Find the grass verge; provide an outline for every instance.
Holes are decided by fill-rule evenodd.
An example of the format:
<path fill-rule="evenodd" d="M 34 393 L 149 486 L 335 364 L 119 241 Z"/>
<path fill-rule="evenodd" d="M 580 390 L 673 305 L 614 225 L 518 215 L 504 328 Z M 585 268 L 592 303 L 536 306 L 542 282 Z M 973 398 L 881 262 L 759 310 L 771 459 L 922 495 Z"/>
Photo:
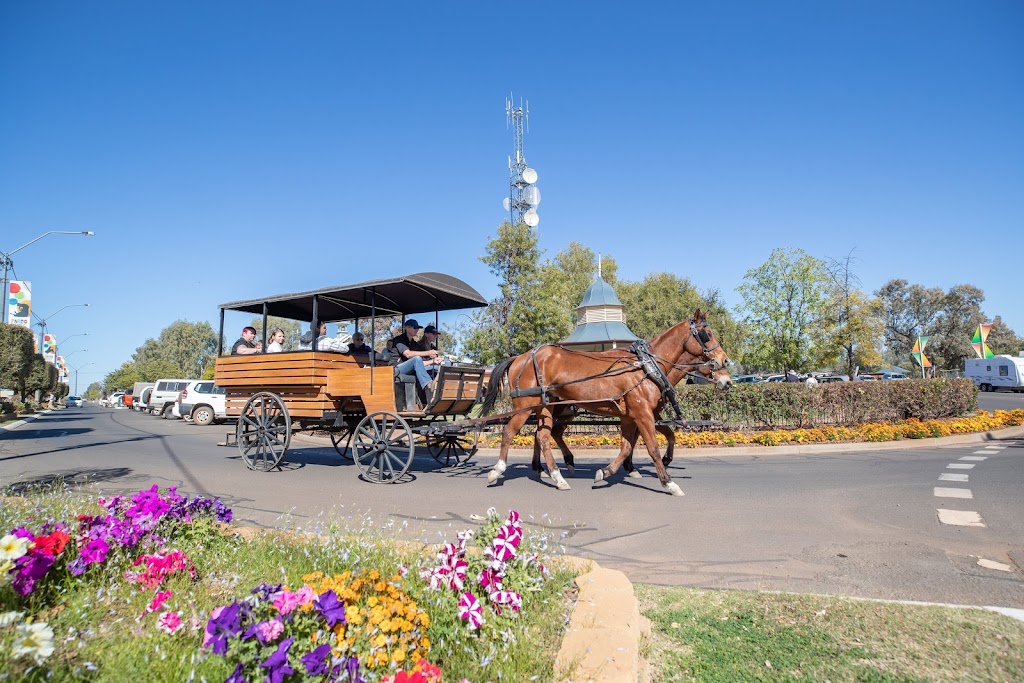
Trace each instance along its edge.
<path fill-rule="evenodd" d="M 901 682 L 1024 681 L 1024 623 L 1002 615 L 982 610 L 880 603 L 823 596 L 711 591 L 683 588 L 636 585 L 642 613 L 652 621 L 652 634 L 644 649 L 656 681 L 737 682 L 764 681 Z"/>

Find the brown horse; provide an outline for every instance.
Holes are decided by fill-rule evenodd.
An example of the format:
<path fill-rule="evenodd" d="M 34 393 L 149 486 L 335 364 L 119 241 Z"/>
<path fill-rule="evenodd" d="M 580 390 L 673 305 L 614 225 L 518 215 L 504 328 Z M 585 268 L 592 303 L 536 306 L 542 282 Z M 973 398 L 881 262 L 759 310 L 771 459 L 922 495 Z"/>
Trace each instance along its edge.
<path fill-rule="evenodd" d="M 554 462 L 550 445 L 555 410 L 566 404 L 574 403 L 593 413 L 618 417 L 623 438 L 620 452 L 614 461 L 594 476 L 599 481 L 615 473 L 632 450 L 638 436 L 642 436 L 663 488 L 675 496 L 684 494 L 670 478 L 658 452 L 655 423 L 664 399 L 661 390 L 637 362 L 637 356 L 618 350 L 581 354 L 555 346 L 542 346 L 529 352 L 503 361 L 492 372 L 483 406 L 483 416 L 492 412 L 506 376 L 512 391 L 513 413 L 503 431 L 499 460 L 488 475 L 489 483 L 497 481 L 506 470 L 508 450 L 514 437 L 533 413 L 537 416 L 537 435 L 550 475 L 560 490 L 569 488 Z M 679 379 L 688 372 L 695 371 L 713 380 L 719 388 L 727 388 L 732 382 L 726 367 L 728 359 L 702 311 L 698 308 L 691 319 L 673 326 L 650 341 L 650 349 L 661 370 Z"/>

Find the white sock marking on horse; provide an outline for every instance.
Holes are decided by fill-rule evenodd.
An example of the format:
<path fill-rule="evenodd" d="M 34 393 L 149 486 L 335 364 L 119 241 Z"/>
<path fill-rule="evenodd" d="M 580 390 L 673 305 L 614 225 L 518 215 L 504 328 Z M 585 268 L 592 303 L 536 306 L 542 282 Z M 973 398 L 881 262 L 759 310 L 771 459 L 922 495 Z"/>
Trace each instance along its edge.
<path fill-rule="evenodd" d="M 670 482 L 664 486 L 665 490 L 669 492 L 671 495 L 678 496 L 684 496 L 685 494 L 675 482 Z"/>
<path fill-rule="evenodd" d="M 502 477 L 507 468 L 505 461 L 499 459 L 488 475 L 488 482 L 493 483 Z"/>
<path fill-rule="evenodd" d="M 556 484 L 556 485 L 559 490 L 570 490 L 570 486 L 565 480 L 563 476 L 557 468 L 551 472 L 552 479 Z"/>
<path fill-rule="evenodd" d="M 601 467 L 595 473 L 594 479 L 595 483 L 600 482 L 604 480 L 604 471 Z"/>
<path fill-rule="evenodd" d="M 637 479 L 641 479 L 643 475 L 637 470 L 634 470 L 628 473 L 629 478 Z"/>

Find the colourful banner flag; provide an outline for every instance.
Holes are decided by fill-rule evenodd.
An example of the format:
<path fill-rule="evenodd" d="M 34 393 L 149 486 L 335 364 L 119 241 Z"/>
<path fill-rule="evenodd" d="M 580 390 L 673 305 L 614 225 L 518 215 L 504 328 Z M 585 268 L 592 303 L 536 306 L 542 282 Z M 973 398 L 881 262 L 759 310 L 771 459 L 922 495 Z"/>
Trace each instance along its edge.
<path fill-rule="evenodd" d="M 55 364 L 56 360 L 56 352 L 57 342 L 54 335 L 48 333 L 43 336 L 42 354 L 47 362 Z"/>
<path fill-rule="evenodd" d="M 932 362 L 927 357 L 924 352 L 926 346 L 929 339 L 929 337 L 918 337 L 912 350 L 912 355 L 922 368 L 932 367 Z"/>
<path fill-rule="evenodd" d="M 993 324 L 988 324 L 980 324 L 976 330 L 972 339 L 972 347 L 979 358 L 992 358 L 994 355 L 985 343 Z"/>
<path fill-rule="evenodd" d="M 30 328 L 31 292 L 31 283 L 27 281 L 10 281 L 8 285 L 8 318 L 6 323 Z"/>

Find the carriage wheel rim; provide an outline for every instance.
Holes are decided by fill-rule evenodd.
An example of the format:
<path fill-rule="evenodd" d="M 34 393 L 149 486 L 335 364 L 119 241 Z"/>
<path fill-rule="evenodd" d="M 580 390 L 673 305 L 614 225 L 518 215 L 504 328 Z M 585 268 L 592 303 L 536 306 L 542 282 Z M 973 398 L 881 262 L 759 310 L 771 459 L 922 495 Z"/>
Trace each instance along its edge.
<path fill-rule="evenodd" d="M 399 480 L 407 471 L 413 459 L 414 447 L 411 430 L 407 422 L 400 416 L 385 412 L 378 412 L 366 416 L 358 425 L 352 437 L 353 445 L 353 455 L 358 468 L 365 479 L 374 483 L 392 483 Z"/>
<path fill-rule="evenodd" d="M 290 417 L 286 406 L 280 398 L 273 394 L 266 392 L 254 395 L 246 403 L 239 418 L 236 428 L 236 441 L 243 460 L 250 470 L 261 471 L 269 471 L 279 466 L 287 452 L 290 441 L 291 427 Z"/>

